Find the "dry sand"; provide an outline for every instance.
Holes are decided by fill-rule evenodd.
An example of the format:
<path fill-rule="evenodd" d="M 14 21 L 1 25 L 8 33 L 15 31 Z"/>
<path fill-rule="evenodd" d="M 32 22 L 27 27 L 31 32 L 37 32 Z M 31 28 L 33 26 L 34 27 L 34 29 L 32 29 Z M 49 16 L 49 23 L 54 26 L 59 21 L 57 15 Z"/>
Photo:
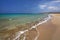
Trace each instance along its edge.
<path fill-rule="evenodd" d="M 51 20 L 50 20 L 47 22 L 43 24 L 38 26 L 37 28 L 39 32 L 39 36 L 37 40 L 60 40 L 60 14 L 50 14 L 53 15 Z M 27 38 L 31 36 L 32 38 L 28 39 L 29 40 L 33 39 L 34 38 L 32 36 L 35 36 L 33 35 L 34 33 L 35 32 L 31 33 L 27 32 L 29 33 L 29 36 L 27 37 L 25 38 Z M 31 34 L 31 35 L 30 35 L 30 34 Z"/>

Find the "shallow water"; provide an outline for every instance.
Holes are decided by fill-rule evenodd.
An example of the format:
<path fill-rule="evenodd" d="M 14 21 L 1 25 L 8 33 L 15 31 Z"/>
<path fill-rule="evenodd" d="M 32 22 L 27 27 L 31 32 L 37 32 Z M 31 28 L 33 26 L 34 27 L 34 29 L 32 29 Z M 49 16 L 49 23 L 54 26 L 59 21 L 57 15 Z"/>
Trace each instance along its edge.
<path fill-rule="evenodd" d="M 40 21 L 39 20 L 44 18 L 47 17 L 48 14 L 23 14 L 25 13 L 21 14 L 16 14 L 18 13 L 12 14 L 13 13 L 9 14 L 5 13 L 7 14 L 0 14 L 0 30 L 9 29 L 7 30 L 12 29 L 17 27 L 15 26 L 21 25 L 25 25 L 27 23 L 32 23 L 36 21 Z"/>
<path fill-rule="evenodd" d="M 48 16 L 48 14 L 0 14 L 0 38 L 1 40 L 9 40 L 10 39 L 10 40 L 13 40 L 14 39 L 15 40 L 15 39 L 18 39 L 19 37 L 21 37 L 22 34 L 21 33 L 22 32 L 24 34 L 26 31 L 31 30 L 32 28 L 34 28 L 40 24 L 40 21 L 43 21 L 44 18 L 46 18 Z M 36 23 L 39 23 L 39 24 Z M 20 31 L 22 31 L 20 32 Z M 37 25 L 36 24 L 37 24 Z M 35 25 L 35 26 L 34 25 Z M 23 37 L 22 38 L 23 38 Z"/>

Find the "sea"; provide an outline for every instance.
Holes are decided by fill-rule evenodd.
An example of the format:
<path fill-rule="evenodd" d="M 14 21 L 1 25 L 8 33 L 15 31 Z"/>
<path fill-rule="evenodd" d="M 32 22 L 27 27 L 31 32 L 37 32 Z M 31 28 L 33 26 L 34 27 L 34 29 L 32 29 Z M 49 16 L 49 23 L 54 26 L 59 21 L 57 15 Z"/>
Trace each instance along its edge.
<path fill-rule="evenodd" d="M 40 20 L 45 18 L 49 15 L 45 13 L 0 13 L 0 31 L 7 29 L 10 30 L 16 28 L 17 26 L 24 25 L 28 23 L 33 23 L 37 21 L 41 21 Z M 29 27 L 29 26 L 28 25 L 28 27 Z"/>

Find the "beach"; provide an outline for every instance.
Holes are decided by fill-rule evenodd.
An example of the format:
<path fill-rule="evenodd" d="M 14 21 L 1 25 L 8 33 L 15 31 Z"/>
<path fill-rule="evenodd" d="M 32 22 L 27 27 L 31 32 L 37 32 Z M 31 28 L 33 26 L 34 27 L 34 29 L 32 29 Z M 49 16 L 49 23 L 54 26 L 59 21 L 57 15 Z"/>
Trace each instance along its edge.
<path fill-rule="evenodd" d="M 41 20 L 45 18 L 49 15 L 47 14 L 34 14 L 22 13 L 17 14 L 19 13 L 9 13 L 11 14 L 5 13 L 7 14 L 0 14 L 0 40 L 17 40 L 19 38 L 21 40 L 24 38 L 25 32 L 30 31 L 28 30 L 32 30 L 33 27 L 37 27 L 38 26 L 34 26 L 39 23 L 40 20 L 40 22 L 44 20 Z M 36 31 L 35 33 L 37 33 Z"/>
<path fill-rule="evenodd" d="M 59 23 L 60 19 L 60 14 L 49 14 L 47 18 L 46 18 L 42 21 L 38 22 L 40 21 L 36 21 L 35 23 L 30 23 L 32 24 L 28 23 L 27 24 L 22 26 L 23 25 L 19 25 L 22 27 L 17 26 L 15 29 L 10 30 L 6 30 L 0 31 L 0 40 L 60 40 L 60 21 Z M 33 26 L 32 27 L 32 25 L 33 25 Z M 28 27 L 29 26 L 31 27 Z M 23 27 L 25 28 L 22 28 Z M 26 29 L 26 27 L 27 27 L 27 28 Z"/>
<path fill-rule="evenodd" d="M 60 40 L 60 22 L 58 21 L 60 21 L 59 17 L 60 19 L 60 14 L 51 14 L 52 16 L 52 18 L 46 22 L 42 24 L 37 27 L 37 31 L 40 33 L 36 35 L 40 35 L 36 37 L 39 37 L 35 40 Z M 32 38 L 30 36 L 30 34 L 33 34 L 31 36 L 35 33 L 33 31 L 33 33 L 29 33 L 29 35 L 27 38 L 27 39 L 30 40 L 31 38 L 33 40 L 33 36 Z M 28 38 L 29 37 L 30 37 L 29 39 Z M 35 36 L 34 35 L 34 37 L 35 37 Z"/>
<path fill-rule="evenodd" d="M 60 0 L 0 0 L 0 40 L 60 40 Z"/>

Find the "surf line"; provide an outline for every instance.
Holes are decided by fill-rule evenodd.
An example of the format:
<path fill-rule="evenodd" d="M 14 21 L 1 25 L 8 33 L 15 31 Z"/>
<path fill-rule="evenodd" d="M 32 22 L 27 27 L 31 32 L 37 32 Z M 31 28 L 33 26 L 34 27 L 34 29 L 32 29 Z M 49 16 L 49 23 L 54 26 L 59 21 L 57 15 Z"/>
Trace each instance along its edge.
<path fill-rule="evenodd" d="M 36 27 L 37 33 L 37 35 L 34 40 L 37 40 L 39 36 L 39 32 Z"/>
<path fill-rule="evenodd" d="M 44 19 L 44 21 L 40 22 L 37 24 L 33 26 L 28 30 L 28 29 L 23 31 L 19 31 L 17 36 L 12 40 L 14 40 L 18 39 L 21 35 L 30 30 L 37 27 L 38 26 L 46 22 L 52 18 L 51 16 L 53 16 L 49 14 L 47 18 Z M 37 40 L 37 36 L 36 39 L 34 40 Z"/>
<path fill-rule="evenodd" d="M 36 27 L 46 22 L 51 19 L 51 15 L 48 15 L 48 17 L 44 19 L 45 21 L 39 23 L 35 26 L 34 26 L 31 28 L 36 28 L 37 32 L 37 35 L 34 40 L 37 40 L 39 36 L 39 32 Z"/>
<path fill-rule="evenodd" d="M 26 34 L 24 34 L 23 40 L 26 40 Z"/>

